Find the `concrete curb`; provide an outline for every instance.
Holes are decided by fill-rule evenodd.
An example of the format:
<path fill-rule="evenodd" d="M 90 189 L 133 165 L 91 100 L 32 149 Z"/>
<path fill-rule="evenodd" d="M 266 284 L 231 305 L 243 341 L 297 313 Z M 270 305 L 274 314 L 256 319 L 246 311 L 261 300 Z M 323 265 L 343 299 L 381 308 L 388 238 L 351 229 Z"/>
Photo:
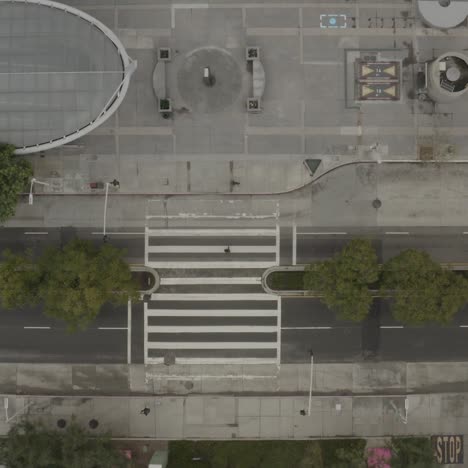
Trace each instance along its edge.
<path fill-rule="evenodd" d="M 144 265 L 134 264 L 135 265 L 130 265 L 130 269 L 131 271 L 140 272 L 148 272 L 152 274 L 154 276 L 155 280 L 155 284 L 149 289 L 140 291 L 140 293 L 144 295 L 151 294 L 157 290 L 159 288 L 160 284 L 160 277 L 157 271 L 154 269 L 150 267 Z"/>
<path fill-rule="evenodd" d="M 287 291 L 274 290 L 269 287 L 267 282 L 267 278 L 271 273 L 279 271 L 305 271 L 305 266 L 294 265 L 292 266 L 275 266 L 271 267 L 264 271 L 261 279 L 261 283 L 264 290 L 266 292 L 269 294 L 281 296 L 303 296 L 307 295 L 304 290 L 296 291 L 293 290 L 285 292 Z"/>

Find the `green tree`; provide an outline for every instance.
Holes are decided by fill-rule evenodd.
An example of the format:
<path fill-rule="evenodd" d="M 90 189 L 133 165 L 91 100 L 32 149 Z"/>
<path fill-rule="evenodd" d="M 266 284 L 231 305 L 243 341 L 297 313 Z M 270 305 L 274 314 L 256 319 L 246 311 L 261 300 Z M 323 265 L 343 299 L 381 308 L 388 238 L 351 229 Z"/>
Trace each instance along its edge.
<path fill-rule="evenodd" d="M 0 264 L 0 298 L 3 307 L 8 309 L 21 307 L 29 304 L 33 304 L 37 302 L 37 290 L 39 282 L 39 271 L 34 267 L 31 252 L 27 251 L 24 255 L 18 255 L 14 254 L 9 250 L 3 251 L 3 258 Z"/>
<path fill-rule="evenodd" d="M 435 459 L 433 446 L 429 438 L 417 437 L 402 438 L 397 437 L 391 439 L 389 446 L 391 448 L 392 452 L 391 464 L 392 468 L 435 468 L 440 466 Z"/>
<path fill-rule="evenodd" d="M 412 249 L 408 249 L 388 261 L 383 267 L 382 280 L 382 290 L 387 293 L 392 293 L 394 297 L 392 308 L 394 317 L 400 322 L 417 325 L 427 322 L 448 323 L 456 312 L 461 308 L 468 298 L 468 284 L 466 279 L 452 271 L 444 269 L 425 252 Z"/>
<path fill-rule="evenodd" d="M 337 311 L 341 318 L 345 320 L 361 321 L 367 316 L 373 299 L 368 287 L 379 279 L 379 267 L 376 253 L 369 240 L 355 239 L 348 243 L 343 249 L 331 259 L 314 263 L 307 266 L 304 278 L 304 289 L 322 294 L 322 301 L 330 308 Z"/>
<path fill-rule="evenodd" d="M 14 155 L 15 146 L 0 143 L 0 223 L 2 223 L 14 215 L 19 194 L 24 190 L 33 174 L 32 168 L 29 162 Z"/>
<path fill-rule="evenodd" d="M 124 458 L 113 446 L 108 435 L 94 437 L 84 430 L 73 421 L 62 431 L 49 430 L 41 423 L 34 424 L 24 421 L 11 428 L 6 438 L 0 443 L 0 460 L 10 468 L 123 468 L 127 465 Z"/>
<path fill-rule="evenodd" d="M 35 263 L 29 254 L 21 255 L 5 254 L 6 262 L 0 266 L 0 280 L 6 278 L 8 282 L 0 287 L 3 305 L 8 308 L 19 307 L 27 303 L 43 304 L 45 315 L 65 321 L 70 332 L 86 328 L 96 317 L 104 303 L 124 304 L 130 299 L 138 299 L 137 288 L 128 265 L 123 259 L 123 251 L 109 244 L 105 244 L 98 248 L 88 241 L 75 239 L 63 248 L 48 248 Z M 11 283 L 12 287 L 7 286 Z"/>

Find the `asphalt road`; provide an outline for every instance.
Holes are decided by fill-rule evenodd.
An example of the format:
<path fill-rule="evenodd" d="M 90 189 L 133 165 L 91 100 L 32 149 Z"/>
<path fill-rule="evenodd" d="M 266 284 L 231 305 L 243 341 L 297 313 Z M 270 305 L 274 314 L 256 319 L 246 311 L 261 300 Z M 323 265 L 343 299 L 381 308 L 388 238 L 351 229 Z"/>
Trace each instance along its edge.
<path fill-rule="evenodd" d="M 143 304 L 132 304 L 130 328 L 127 323 L 128 305 L 115 307 L 108 303 L 88 330 L 80 332 L 69 333 L 62 322 L 50 319 L 43 314 L 40 307 L 28 307 L 13 311 L 0 308 L 0 362 L 91 363 L 126 363 L 128 359 L 128 341 L 131 349 L 130 358 L 132 362 L 143 362 Z M 48 246 L 59 246 L 74 237 L 89 239 L 98 244 L 102 243 L 102 236 L 97 230 L 61 228 L 63 229 L 48 229 L 41 231 L 34 229 L 0 229 L 0 247 L 2 251 L 7 248 L 15 252 L 20 252 L 30 248 L 36 256 Z M 125 249 L 127 261 L 134 263 L 143 263 L 144 255 L 144 239 L 142 231 L 135 236 L 127 233 L 109 236 L 109 241 L 117 247 Z"/>
<path fill-rule="evenodd" d="M 142 304 L 132 304 L 132 317 L 130 329 L 127 324 L 128 306 L 113 306 L 108 303 L 88 330 L 69 333 L 62 322 L 51 319 L 43 315 L 40 307 L 28 307 L 13 311 L 0 309 L 0 362 L 36 362 L 59 363 L 127 363 L 128 333 L 131 340 L 131 362 L 143 362 L 143 333 L 142 320 L 143 308 Z"/>
<path fill-rule="evenodd" d="M 412 361 L 435 360 L 468 360 L 468 328 L 459 325 L 468 325 L 468 305 L 463 309 L 449 326 L 438 326 L 404 327 L 393 319 L 387 301 L 375 300 L 369 318 L 362 325 L 338 320 L 335 314 L 318 300 L 311 298 L 282 298 L 281 362 L 308 362 L 311 348 L 317 361 L 339 362 L 371 359 Z M 294 232 L 287 228 L 282 231 L 282 240 L 290 252 L 282 251 L 282 264 L 292 264 L 295 257 L 297 265 L 328 258 L 340 251 L 352 238 L 361 237 L 370 239 L 375 247 L 380 262 L 384 261 L 409 247 L 427 250 L 435 260 L 446 263 L 468 262 L 468 237 L 461 228 L 440 229 L 414 228 L 407 234 L 397 228 L 352 230 L 344 227 L 326 231 L 302 226 L 296 228 L 296 238 L 294 242 Z"/>
<path fill-rule="evenodd" d="M 358 324 L 338 320 L 335 313 L 331 311 L 316 298 L 290 299 L 282 298 L 281 363 L 308 362 L 310 350 L 314 351 L 314 359 L 324 362 L 347 362 L 374 359 L 385 361 L 396 360 L 416 362 L 421 361 L 462 361 L 468 359 L 468 305 L 461 310 L 449 326 L 427 326 L 413 327 L 403 326 L 392 318 L 388 302 L 384 300 L 375 300 L 368 320 Z"/>
<path fill-rule="evenodd" d="M 468 358 L 468 329 L 459 325 L 468 325 L 468 308 L 464 309 L 450 326 L 403 327 L 393 321 L 386 302 L 376 300 L 369 319 L 361 325 L 336 320 L 336 315 L 315 299 L 282 299 L 281 332 L 281 362 L 306 362 L 312 348 L 317 360 L 332 362 L 372 359 L 417 361 L 422 360 L 463 360 Z M 13 311 L 0 310 L 0 362 L 39 362 L 124 363 L 128 360 L 127 343 L 130 336 L 131 362 L 144 361 L 143 304 L 133 304 L 131 327 L 127 327 L 127 307 L 106 307 L 89 330 L 68 335 L 63 324 L 49 319 L 41 314 L 39 308 L 29 308 Z M 459 230 L 452 229 L 440 231 L 421 229 L 409 234 L 392 234 L 375 231 L 360 231 L 359 235 L 371 238 L 375 245 L 380 259 L 386 259 L 406 248 L 424 248 L 441 262 L 465 262 L 468 257 L 468 237 Z M 330 257 L 358 234 L 345 229 L 337 229 L 334 234 L 322 232 L 317 233 L 309 227 L 297 227 L 294 241 L 294 228 L 281 228 L 280 258 L 282 264 L 291 264 L 295 247 L 297 264 Z M 240 343 L 245 339 L 234 332 L 239 324 L 261 328 L 271 324 L 272 318 L 259 317 L 241 318 L 223 316 L 222 310 L 228 306 L 211 301 L 201 301 L 194 309 L 201 307 L 204 311 L 199 318 L 151 317 L 151 327 L 210 325 L 216 332 L 216 337 L 199 332 L 191 334 L 188 341 L 234 340 Z M 102 242 L 102 234 L 99 230 L 66 228 L 43 231 L 20 229 L 0 229 L 0 247 L 19 251 L 30 248 L 37 254 L 49 245 L 61 245 L 74 236 L 91 239 L 98 244 Z M 127 260 L 133 263 L 144 263 L 144 241 L 143 230 L 128 229 L 110 233 L 110 243 L 127 250 Z M 184 255 L 177 254 L 177 261 L 193 260 L 199 247 L 217 244 L 224 245 L 224 240 L 190 238 L 190 244 L 199 246 Z M 204 286 L 184 285 L 165 286 L 164 291 L 176 293 L 205 292 Z M 174 238 L 170 242 L 165 238 L 158 241 L 159 245 L 184 246 L 187 240 Z M 170 334 L 165 330 L 164 340 L 187 342 L 188 335 Z M 233 244 L 247 247 L 263 244 L 259 241 L 237 239 Z M 157 327 L 147 338 L 150 342 L 161 340 Z M 219 317 L 211 317 L 207 311 L 215 307 L 219 309 Z M 253 306 L 241 300 L 236 306 L 241 310 Z M 214 349 L 203 354 L 206 358 L 217 355 Z M 235 293 L 240 286 L 222 286 Z M 244 285 L 239 292 L 247 292 L 251 286 Z M 256 333 L 249 333 L 249 341 L 256 339 Z M 265 340 L 265 335 L 258 335 L 258 342 Z M 169 308 L 178 306 L 177 300 Z M 210 274 L 223 272 L 215 269 Z M 258 358 L 264 352 L 257 350 Z"/>

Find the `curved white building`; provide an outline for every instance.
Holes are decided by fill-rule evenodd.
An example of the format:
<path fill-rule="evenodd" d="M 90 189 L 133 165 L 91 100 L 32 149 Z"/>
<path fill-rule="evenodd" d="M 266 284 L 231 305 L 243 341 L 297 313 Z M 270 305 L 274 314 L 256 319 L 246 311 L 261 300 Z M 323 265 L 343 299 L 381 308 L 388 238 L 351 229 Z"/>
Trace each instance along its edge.
<path fill-rule="evenodd" d="M 107 120 L 122 102 L 128 88 L 130 77 L 137 64 L 130 59 L 120 41 L 112 31 L 99 21 L 87 14 L 69 6 L 46 0 L 0 0 L 0 142 L 16 145 L 18 155 L 46 150 L 68 143 L 86 134 Z"/>

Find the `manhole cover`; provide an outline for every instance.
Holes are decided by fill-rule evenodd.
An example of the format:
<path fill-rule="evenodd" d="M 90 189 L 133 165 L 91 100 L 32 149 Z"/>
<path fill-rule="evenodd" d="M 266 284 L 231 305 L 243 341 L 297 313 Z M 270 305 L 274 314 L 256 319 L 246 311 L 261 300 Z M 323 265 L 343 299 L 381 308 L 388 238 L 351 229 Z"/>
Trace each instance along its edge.
<path fill-rule="evenodd" d="M 91 429 L 95 429 L 97 428 L 99 424 L 97 420 L 95 419 L 91 419 L 89 422 L 89 426 Z"/>
<path fill-rule="evenodd" d="M 177 83 L 180 94 L 185 103 L 193 112 L 208 113 L 219 112 L 234 103 L 238 98 L 242 88 L 242 73 L 238 63 L 230 53 L 222 49 L 214 47 L 205 47 L 193 51 L 186 56 L 177 74 Z M 207 68 L 209 72 L 210 80 L 204 79 Z"/>
<path fill-rule="evenodd" d="M 193 382 L 190 381 L 186 381 L 184 385 L 187 390 L 192 390 L 194 386 Z"/>
<path fill-rule="evenodd" d="M 65 428 L 66 424 L 66 420 L 62 419 L 58 419 L 60 420 L 57 420 L 57 426 L 62 429 Z"/>
<path fill-rule="evenodd" d="M 374 199 L 372 203 L 372 206 L 376 209 L 380 208 L 382 206 L 382 202 L 378 199 Z"/>

